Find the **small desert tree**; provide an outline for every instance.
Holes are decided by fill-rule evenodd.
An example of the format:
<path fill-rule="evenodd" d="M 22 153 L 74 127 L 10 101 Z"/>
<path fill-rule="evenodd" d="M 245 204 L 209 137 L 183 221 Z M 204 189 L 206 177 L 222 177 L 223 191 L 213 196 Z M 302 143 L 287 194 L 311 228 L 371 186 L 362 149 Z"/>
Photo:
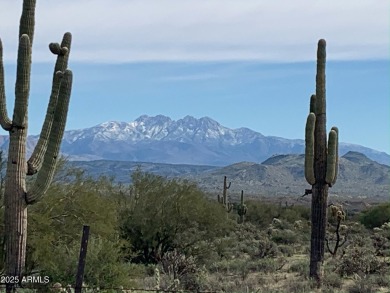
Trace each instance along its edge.
<path fill-rule="evenodd" d="M 153 174 L 137 171 L 132 174 L 132 184 L 135 191 L 128 208 L 121 213 L 121 235 L 129 244 L 128 254 L 131 261 L 139 263 L 158 263 L 167 252 L 176 249 L 181 253 L 190 249 L 203 241 L 211 241 L 216 237 L 224 236 L 229 228 L 229 223 L 226 219 L 225 210 L 217 208 L 218 203 L 208 200 L 200 189 L 191 182 L 174 179 L 168 179 Z"/>
<path fill-rule="evenodd" d="M 4 196 L 5 212 L 5 246 L 6 250 L 5 269 L 6 275 L 21 278 L 25 268 L 27 229 L 27 206 L 38 201 L 48 188 L 53 176 L 66 121 L 72 82 L 72 72 L 67 69 L 68 60 L 71 43 L 71 33 L 65 33 L 61 44 L 53 43 L 49 45 L 50 51 L 57 56 L 53 77 L 52 89 L 45 119 L 39 140 L 30 159 L 26 161 L 26 147 L 28 120 L 28 104 L 30 88 L 31 56 L 35 22 L 35 12 L 36 0 L 24 0 L 19 30 L 19 39 L 15 93 L 15 104 L 12 120 L 8 117 L 6 105 L 2 44 L 0 39 L 0 123 L 3 129 L 9 132 L 9 146 Z M 26 190 L 26 175 L 32 175 L 37 173 L 37 177 L 30 190 Z M 8 285 L 7 292 L 11 292 L 14 286 Z"/>

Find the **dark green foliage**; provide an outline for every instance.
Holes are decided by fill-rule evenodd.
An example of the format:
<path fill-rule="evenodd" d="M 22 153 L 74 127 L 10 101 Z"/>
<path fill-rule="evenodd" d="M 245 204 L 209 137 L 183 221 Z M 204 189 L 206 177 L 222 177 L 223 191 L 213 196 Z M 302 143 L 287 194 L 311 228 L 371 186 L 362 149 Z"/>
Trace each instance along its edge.
<path fill-rule="evenodd" d="M 368 228 L 381 227 L 384 223 L 389 222 L 390 222 L 390 203 L 384 203 L 373 207 L 363 212 L 359 219 L 362 224 L 366 227 Z"/>
<path fill-rule="evenodd" d="M 79 170 L 63 169 L 62 175 L 56 178 L 61 178 L 62 182 L 55 181 L 40 202 L 31 207 L 29 216 L 26 269 L 28 274 L 35 272 L 42 275 L 48 275 L 55 282 L 60 282 L 64 284 L 73 283 L 79 254 L 81 234 L 83 224 L 89 224 L 91 228 L 90 242 L 88 247 L 87 262 L 85 270 L 85 279 L 91 286 L 105 283 L 112 286 L 116 284 L 131 285 L 128 275 L 132 272 L 132 268 L 127 266 L 121 253 L 122 242 L 119 238 L 119 231 L 118 212 L 126 206 L 126 199 L 110 179 L 104 177 L 95 180 L 85 177 Z M 4 237 L 3 225 L 0 225 L 0 236 Z M 4 216 L 3 209 L 0 209 L 0 219 Z M 39 292 L 44 292 L 45 288 L 39 288 Z M 62 168 L 65 164 L 59 164 L 58 169 Z"/>
<path fill-rule="evenodd" d="M 121 236 L 129 242 L 128 252 L 128 258 L 134 262 L 155 263 L 162 259 L 165 253 L 176 248 L 182 251 L 190 249 L 203 240 L 211 241 L 215 238 L 225 234 L 228 227 L 224 210 L 219 208 L 218 203 L 208 200 L 200 190 L 193 184 L 186 181 L 169 180 L 162 177 L 137 171 L 133 173 L 132 178 L 134 194 L 129 206 L 121 215 Z"/>
<path fill-rule="evenodd" d="M 247 222 L 250 222 L 262 228 L 263 229 L 272 223 L 273 218 L 277 218 L 285 221 L 292 225 L 295 221 L 301 220 L 305 223 L 310 217 L 310 209 L 306 207 L 302 206 L 289 206 L 287 207 L 278 205 L 273 203 L 269 203 L 259 200 L 246 200 L 247 210 L 248 210 L 245 218 Z"/>
<path fill-rule="evenodd" d="M 283 255 L 288 257 L 292 257 L 295 252 L 295 250 L 293 246 L 291 245 L 277 245 L 276 247 L 278 248 Z"/>
<path fill-rule="evenodd" d="M 273 218 L 280 216 L 280 212 L 277 205 L 272 204 L 263 202 L 261 201 L 249 200 L 246 202 L 248 209 L 248 211 L 246 215 L 246 221 L 256 225 L 260 227 L 266 227 L 270 224 L 272 223 Z"/>
<path fill-rule="evenodd" d="M 364 278 L 357 280 L 356 282 L 348 287 L 348 293 L 372 293 L 376 292 L 373 285 L 368 279 Z"/>
<path fill-rule="evenodd" d="M 293 272 L 297 273 L 301 276 L 307 276 L 309 271 L 309 267 L 308 266 L 309 260 L 307 259 L 301 259 L 303 260 L 299 260 L 291 264 L 290 269 L 289 267 L 289 272 Z"/>
<path fill-rule="evenodd" d="M 324 276 L 323 285 L 328 288 L 341 288 L 342 286 L 343 280 L 338 274 L 334 272 L 330 272 Z"/>
<path fill-rule="evenodd" d="M 26 272 L 37 271 L 43 272 L 54 280 L 63 283 L 73 283 L 75 275 L 80 246 L 81 233 L 83 223 L 91 226 L 91 234 L 88 249 L 87 262 L 85 270 L 85 280 L 90 285 L 100 286 L 104 283 L 107 287 L 122 284 L 128 284 L 129 280 L 127 276 L 129 271 L 126 267 L 121 254 L 121 243 L 119 236 L 117 215 L 124 200 L 109 180 L 102 178 L 98 180 L 91 180 L 76 172 L 78 178 L 74 183 L 62 184 L 56 183 L 52 185 L 41 201 L 31 207 L 28 235 Z M 69 169 L 69 174 L 74 175 Z"/>
<path fill-rule="evenodd" d="M 272 241 L 273 241 L 278 244 L 294 244 L 298 242 L 299 238 L 299 237 L 296 232 L 295 232 L 291 230 L 287 229 L 285 230 L 278 230 L 272 233 L 272 238 L 271 236 Z"/>

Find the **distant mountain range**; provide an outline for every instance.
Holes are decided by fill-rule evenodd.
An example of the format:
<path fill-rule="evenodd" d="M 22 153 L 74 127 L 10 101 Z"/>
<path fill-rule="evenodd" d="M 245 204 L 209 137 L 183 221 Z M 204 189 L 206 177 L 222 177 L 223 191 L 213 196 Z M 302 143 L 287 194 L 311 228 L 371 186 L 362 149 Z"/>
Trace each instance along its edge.
<path fill-rule="evenodd" d="M 131 161 L 176 164 L 207 165 L 223 166 L 244 161 L 259 163 L 276 154 L 302 154 L 304 150 L 304 141 L 299 139 L 288 139 L 271 136 L 266 136 L 247 128 L 230 129 L 223 126 L 211 118 L 205 117 L 198 119 L 188 116 L 176 121 L 162 115 L 151 117 L 144 115 L 132 122 L 106 122 L 90 128 L 69 131 L 65 132 L 61 148 L 62 153 L 68 156 L 70 160 L 108 160 Z M 345 143 L 340 143 L 340 156 L 350 151 L 356 151 L 364 154 L 369 158 L 383 164 L 390 165 L 390 158 L 389 154 L 358 145 Z M 30 153 L 37 140 L 38 136 L 28 136 L 28 150 Z M 6 149 L 8 145 L 8 136 L 0 136 L 0 149 Z"/>
<path fill-rule="evenodd" d="M 247 195 L 256 196 L 286 196 L 290 199 L 299 198 L 309 186 L 304 177 L 304 155 L 290 154 L 288 155 L 278 155 L 269 158 L 260 164 L 249 162 L 242 162 L 222 167 L 214 166 L 164 164 L 160 163 L 112 161 L 101 160 L 97 161 L 69 161 L 70 166 L 83 169 L 89 175 L 96 178 L 102 175 L 115 177 L 116 182 L 130 183 L 130 174 L 139 167 L 143 171 L 160 175 L 170 178 L 174 177 L 188 179 L 198 184 L 201 189 L 215 196 L 222 191 L 223 176 L 227 176 L 232 183 L 229 193 L 237 198 L 242 189 Z M 332 197 L 341 196 L 346 197 L 357 197 L 373 199 L 388 198 L 390 191 L 390 167 L 376 162 L 357 152 L 349 152 L 340 158 L 339 172 L 337 182 L 329 191 Z"/>

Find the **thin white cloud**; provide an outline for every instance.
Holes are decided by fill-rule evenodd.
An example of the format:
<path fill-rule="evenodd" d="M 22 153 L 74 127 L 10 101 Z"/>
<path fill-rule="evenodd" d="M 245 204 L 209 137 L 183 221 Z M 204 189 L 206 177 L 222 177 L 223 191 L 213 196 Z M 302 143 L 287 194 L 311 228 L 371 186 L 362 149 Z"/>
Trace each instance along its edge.
<path fill-rule="evenodd" d="M 202 81 L 206 80 L 215 79 L 219 78 L 219 76 L 215 74 L 212 74 L 204 73 L 202 74 L 182 75 L 169 76 L 163 77 L 158 80 L 163 81 L 171 82 L 183 81 Z"/>
<path fill-rule="evenodd" d="M 53 59 L 47 48 L 47 44 L 54 41 L 60 41 L 62 32 L 71 31 L 74 37 L 72 56 L 72 61 L 98 62 L 170 61 L 257 60 L 275 62 L 314 60 L 317 39 L 323 38 L 327 39 L 329 59 L 339 60 L 352 59 L 389 59 L 390 11 L 390 2 L 377 0 L 327 0 L 297 0 L 293 1 L 277 0 L 270 1 L 260 0 L 113 0 L 68 0 L 63 2 L 43 0 L 37 2 L 36 32 L 34 43 L 34 61 L 49 61 Z M 0 33 L 5 49 L 5 62 L 14 62 L 16 55 L 18 25 L 22 1 L 6 0 L 0 2 Z"/>

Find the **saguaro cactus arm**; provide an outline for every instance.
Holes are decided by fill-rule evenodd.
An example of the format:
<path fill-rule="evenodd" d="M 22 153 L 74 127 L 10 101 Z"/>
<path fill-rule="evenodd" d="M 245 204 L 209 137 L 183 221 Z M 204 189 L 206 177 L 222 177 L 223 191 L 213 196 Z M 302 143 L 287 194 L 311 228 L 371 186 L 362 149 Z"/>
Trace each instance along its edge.
<path fill-rule="evenodd" d="M 314 113 L 310 113 L 308 116 L 306 124 L 305 137 L 305 167 L 304 165 L 305 171 L 305 177 L 307 181 L 310 185 L 314 185 L 315 183 L 314 166 L 314 134 L 315 127 L 316 117 Z"/>
<path fill-rule="evenodd" d="M 36 202 L 47 190 L 51 182 L 53 177 L 61 143 L 66 123 L 66 121 L 72 84 L 72 73 L 70 70 L 66 70 L 63 75 L 59 93 L 58 100 L 53 119 L 52 129 L 50 132 L 49 139 L 42 166 L 32 187 L 26 194 L 26 202 L 29 204 Z M 58 76 L 63 73 L 57 72 Z"/>
<path fill-rule="evenodd" d="M 227 176 L 224 176 L 223 191 L 223 204 L 227 206 L 228 201 L 227 196 L 227 191 L 230 187 L 231 186 L 231 182 L 230 181 L 228 185 L 227 182 Z"/>
<path fill-rule="evenodd" d="M 23 7 L 22 14 L 20 19 L 19 34 L 19 39 L 24 34 L 28 35 L 30 39 L 30 44 L 32 47 L 34 35 L 35 21 L 35 14 L 36 0 L 29 0 L 27 1 L 23 1 Z"/>
<path fill-rule="evenodd" d="M 336 162 L 337 158 L 337 133 L 335 130 L 331 130 L 329 134 L 328 144 L 327 165 L 326 177 L 325 181 L 331 186 L 332 183 L 335 179 L 336 172 L 337 166 Z"/>
<path fill-rule="evenodd" d="M 46 151 L 49 137 L 50 133 L 52 130 L 53 119 L 55 111 L 57 104 L 61 81 L 62 75 L 57 72 L 63 72 L 67 69 L 68 61 L 71 45 L 71 41 L 72 37 L 69 32 L 64 34 L 63 39 L 61 45 L 57 43 L 51 43 L 49 46 L 51 52 L 57 55 L 57 59 L 56 64 L 54 69 L 52 87 L 49 103 L 47 109 L 46 116 L 42 128 L 38 142 L 30 158 L 27 163 L 28 165 L 27 175 L 32 175 L 36 173 L 40 168 L 43 162 L 44 158 L 43 158 Z"/>
<path fill-rule="evenodd" d="M 316 113 L 316 97 L 314 93 L 312 96 L 311 94 L 310 103 L 310 109 L 309 113 Z"/>
<path fill-rule="evenodd" d="M 19 128 L 27 128 L 27 112 L 30 83 L 31 57 L 31 47 L 30 43 L 29 36 L 25 34 L 23 34 L 20 39 L 18 53 L 17 70 L 17 74 L 15 90 L 15 103 L 12 123 L 14 127 Z"/>
<path fill-rule="evenodd" d="M 3 129 L 7 131 L 11 130 L 12 122 L 8 116 L 6 105 L 5 86 L 4 70 L 3 57 L 3 48 L 1 38 L 0 41 L 0 123 Z"/>
<path fill-rule="evenodd" d="M 335 149 L 336 147 L 335 154 L 336 159 L 335 162 L 335 173 L 333 181 L 330 184 L 330 186 L 333 186 L 336 182 L 338 176 L 339 160 L 339 131 L 337 127 L 333 126 L 331 129 L 331 131 L 335 131 L 337 135 L 336 144 Z"/>

